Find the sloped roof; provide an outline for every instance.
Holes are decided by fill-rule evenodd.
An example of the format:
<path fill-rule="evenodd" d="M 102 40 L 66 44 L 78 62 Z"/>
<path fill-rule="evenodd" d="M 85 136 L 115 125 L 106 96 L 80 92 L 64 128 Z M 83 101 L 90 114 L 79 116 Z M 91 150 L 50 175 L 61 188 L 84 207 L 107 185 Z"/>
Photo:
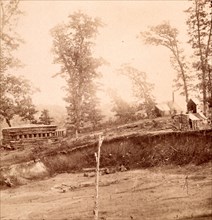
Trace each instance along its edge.
<path fill-rule="evenodd" d="M 189 101 L 193 101 L 194 103 L 198 105 L 199 103 L 200 105 L 200 101 L 196 98 L 190 98 Z"/>
<path fill-rule="evenodd" d="M 189 119 L 191 119 L 193 121 L 197 121 L 202 120 L 200 119 L 194 114 L 193 113 L 189 113 Z"/>
<path fill-rule="evenodd" d="M 169 108 L 168 104 L 164 103 L 159 103 L 161 104 L 157 104 L 156 106 L 159 110 L 164 111 L 170 111 L 170 106 Z"/>
<path fill-rule="evenodd" d="M 201 120 L 207 120 L 207 118 L 201 113 L 194 113 L 195 116 Z"/>
<path fill-rule="evenodd" d="M 55 128 L 58 126 L 54 125 L 50 125 L 36 124 L 25 124 L 23 125 L 17 126 L 4 128 L 1 130 L 10 130 L 19 129 L 23 129 L 38 128 Z"/>
<path fill-rule="evenodd" d="M 207 118 L 203 113 L 199 112 L 198 114 L 204 119 L 207 120 Z"/>
<path fill-rule="evenodd" d="M 170 101 L 167 103 L 170 109 L 173 110 L 177 110 L 175 111 L 179 112 L 183 111 L 181 107 L 175 102 L 171 101 Z"/>

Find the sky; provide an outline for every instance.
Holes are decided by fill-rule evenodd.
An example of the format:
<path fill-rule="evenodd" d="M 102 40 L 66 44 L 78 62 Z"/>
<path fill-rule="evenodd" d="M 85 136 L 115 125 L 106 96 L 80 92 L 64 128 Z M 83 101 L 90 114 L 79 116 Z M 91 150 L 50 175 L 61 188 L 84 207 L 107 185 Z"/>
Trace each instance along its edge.
<path fill-rule="evenodd" d="M 21 8 L 26 14 L 20 19 L 17 31 L 26 42 L 18 49 L 17 54 L 25 65 L 24 68 L 17 70 L 17 74 L 23 75 L 32 82 L 35 87 L 39 87 L 41 91 L 34 95 L 34 100 L 35 104 L 40 104 L 65 105 L 63 98 L 66 94 L 62 88 L 65 84 L 64 80 L 59 77 L 51 77 L 59 71 L 59 66 L 53 63 L 54 56 L 51 51 L 52 47 L 52 38 L 50 32 L 56 25 L 67 21 L 68 15 L 79 10 L 93 17 L 100 17 L 105 26 L 99 29 L 99 33 L 95 41 L 94 55 L 105 59 L 109 63 L 100 68 L 102 75 L 101 81 L 103 85 L 103 91 L 98 94 L 104 104 L 110 101 L 106 93 L 108 88 L 116 88 L 123 98 L 130 101 L 131 97 L 130 90 L 130 82 L 116 73 L 122 64 L 127 63 L 140 70 L 146 72 L 149 81 L 155 84 L 155 88 L 153 92 L 158 102 L 171 100 L 172 96 L 172 83 L 175 73 L 170 64 L 169 59 L 170 52 L 162 47 L 157 47 L 146 45 L 137 37 L 141 31 L 145 31 L 151 26 L 160 24 L 164 21 L 169 21 L 171 25 L 177 28 L 180 32 L 179 38 L 183 42 L 187 42 L 186 29 L 186 15 L 184 11 L 189 5 L 188 1 L 180 0 L 174 1 L 172 0 L 160 1 L 73 1 L 29 0 L 21 1 Z M 182 106 L 184 98 L 176 94 L 175 98 Z"/>

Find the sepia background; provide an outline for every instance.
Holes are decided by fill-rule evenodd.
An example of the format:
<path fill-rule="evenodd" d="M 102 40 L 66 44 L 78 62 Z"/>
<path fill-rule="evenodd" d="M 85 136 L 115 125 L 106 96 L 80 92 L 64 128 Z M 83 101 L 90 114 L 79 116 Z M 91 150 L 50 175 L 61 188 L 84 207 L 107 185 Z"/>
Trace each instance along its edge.
<path fill-rule="evenodd" d="M 37 92 L 34 96 L 34 104 L 48 104 L 65 106 L 63 99 L 65 93 L 61 87 L 66 83 L 59 77 L 53 78 L 52 76 L 58 71 L 59 67 L 53 63 L 53 55 L 51 52 L 53 39 L 50 34 L 50 30 L 57 24 L 67 21 L 69 14 L 79 10 L 87 14 L 92 17 L 100 17 L 105 26 L 99 29 L 99 35 L 96 37 L 95 56 L 104 58 L 108 63 L 101 67 L 103 90 L 99 93 L 104 109 L 105 104 L 110 102 L 107 92 L 107 88 L 115 88 L 123 98 L 129 101 L 131 100 L 130 89 L 130 82 L 125 78 L 116 72 L 122 63 L 127 63 L 147 73 L 148 80 L 156 85 L 153 92 L 158 102 L 171 100 L 173 88 L 172 83 L 175 73 L 169 61 L 170 52 L 165 47 L 154 47 L 146 45 L 137 37 L 141 31 L 147 30 L 148 26 L 154 26 L 168 20 L 172 26 L 176 27 L 179 31 L 179 39 L 187 48 L 186 19 L 186 13 L 183 11 L 188 7 L 189 1 L 176 1 L 23 1 L 20 5 L 21 9 L 25 12 L 25 16 L 21 17 L 20 22 L 17 28 L 17 32 L 22 36 L 26 43 L 20 46 L 17 54 L 25 65 L 25 68 L 17 70 L 17 73 L 24 76 L 32 81 L 35 86 L 40 88 L 40 92 Z M 175 99 L 181 107 L 185 108 L 184 97 L 179 96 L 176 92 Z"/>

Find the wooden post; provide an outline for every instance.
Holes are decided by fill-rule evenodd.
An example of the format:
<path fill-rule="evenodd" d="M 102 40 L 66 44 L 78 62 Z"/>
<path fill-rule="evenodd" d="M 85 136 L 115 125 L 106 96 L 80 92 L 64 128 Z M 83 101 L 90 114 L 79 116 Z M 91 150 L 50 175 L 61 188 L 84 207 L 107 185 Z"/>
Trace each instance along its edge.
<path fill-rule="evenodd" d="M 97 164 L 96 169 L 96 180 L 95 184 L 96 188 L 96 197 L 95 201 L 94 214 L 94 220 L 98 220 L 98 213 L 99 209 L 98 211 L 99 206 L 98 202 L 99 192 L 98 194 L 99 184 L 99 174 L 100 160 L 100 156 L 101 148 L 103 141 L 104 137 L 100 135 L 99 134 L 98 149 L 98 153 L 95 152 L 96 164 Z"/>

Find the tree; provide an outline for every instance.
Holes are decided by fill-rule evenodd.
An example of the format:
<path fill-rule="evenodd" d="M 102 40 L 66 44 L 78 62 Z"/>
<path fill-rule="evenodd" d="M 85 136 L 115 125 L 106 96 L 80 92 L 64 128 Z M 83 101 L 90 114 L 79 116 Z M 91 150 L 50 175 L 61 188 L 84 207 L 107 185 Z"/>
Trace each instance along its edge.
<path fill-rule="evenodd" d="M 154 85 L 148 82 L 146 73 L 139 70 L 135 68 L 125 64 L 119 69 L 119 73 L 126 76 L 131 80 L 133 88 L 133 94 L 139 104 L 137 111 L 138 110 L 145 110 L 148 116 L 151 117 L 152 114 L 154 110 L 155 104 L 154 98 L 152 94 L 152 91 L 154 87 Z"/>
<path fill-rule="evenodd" d="M 84 124 L 86 124 L 86 122 L 89 124 L 91 124 L 91 130 L 96 130 L 99 126 L 100 125 L 102 120 L 104 116 L 102 114 L 100 109 L 98 105 L 99 103 L 99 99 L 98 101 L 97 97 L 93 97 L 93 101 L 91 97 L 91 100 L 89 102 L 85 107 L 84 111 L 86 112 L 86 116 L 84 120 Z M 96 105 L 93 104 L 96 103 Z"/>
<path fill-rule="evenodd" d="M 171 53 L 170 60 L 173 67 L 176 71 L 177 73 L 175 81 L 174 79 L 175 85 L 177 90 L 183 88 L 183 92 L 181 94 L 185 95 L 186 102 L 188 102 L 189 96 L 189 90 L 191 89 L 191 85 L 190 83 L 192 78 L 190 74 L 188 65 L 183 54 L 183 49 L 180 48 L 178 39 L 178 30 L 175 28 L 171 27 L 169 23 L 165 22 L 161 24 L 156 26 L 150 27 L 150 30 L 146 32 L 141 32 L 141 36 L 145 43 L 147 44 L 166 47 Z"/>
<path fill-rule="evenodd" d="M 121 123 L 127 123 L 135 120 L 136 119 L 136 115 L 137 107 L 131 105 L 122 99 L 123 98 L 119 96 L 116 90 L 110 89 L 109 88 L 108 93 L 109 95 L 112 100 L 113 105 L 112 112 L 115 112 L 115 116 L 117 117 L 117 121 Z"/>
<path fill-rule="evenodd" d="M 194 51 L 194 57 L 197 59 L 193 63 L 193 67 L 196 69 L 198 78 L 201 81 L 198 85 L 201 92 L 202 92 L 203 108 L 205 114 L 206 112 L 207 96 L 212 97 L 212 78 L 211 74 L 212 70 L 212 62 L 211 64 L 212 56 L 212 5 L 210 0 L 192 0 L 192 6 L 187 9 L 186 12 L 188 15 L 187 23 L 188 27 L 188 33 L 190 37 L 189 43 L 191 44 Z"/>
<path fill-rule="evenodd" d="M 0 107 L 1 105 L 0 111 L 0 115 L 1 119 L 5 119 L 5 120 L 9 127 L 11 127 L 11 121 L 14 117 L 15 115 L 20 116 L 24 121 L 29 120 L 31 123 L 34 119 L 34 115 L 37 111 L 36 112 L 35 107 L 32 103 L 31 94 L 32 96 L 33 91 L 32 91 L 30 83 L 26 80 L 22 78 L 7 74 L 8 75 L 0 74 Z"/>
<path fill-rule="evenodd" d="M 20 61 L 16 58 L 13 56 L 12 52 L 18 48 L 19 46 L 23 41 L 15 31 L 15 27 L 21 14 L 23 14 L 23 13 L 19 8 L 19 6 L 20 0 L 7 0 L 9 1 L 0 0 L 0 40 L 1 44 L 0 57 L 0 74 L 1 74 L 5 73 L 8 69 L 12 67 L 16 67 L 20 66 Z"/>
<path fill-rule="evenodd" d="M 23 41 L 15 31 L 15 28 L 18 22 L 20 15 L 24 13 L 19 9 L 20 0 L 10 0 L 6 1 L 0 0 L 0 20 L 1 18 L 0 27 L 0 40 L 1 44 L 0 57 L 0 107 L 1 105 L 0 114 L 0 118 L 6 120 L 8 126 L 11 126 L 11 121 L 15 115 L 20 116 L 24 120 L 29 120 L 30 122 L 34 120 L 34 115 L 36 112 L 35 107 L 32 103 L 31 95 L 33 94 L 30 83 L 22 77 L 17 77 L 9 73 L 12 68 L 16 67 L 20 67 L 20 61 L 13 56 L 13 51 L 16 50 Z"/>
<path fill-rule="evenodd" d="M 23 41 L 15 31 L 15 28 L 18 22 L 20 15 L 24 13 L 19 9 L 20 0 L 10 0 L 6 1 L 0 0 L 0 20 L 1 18 L 0 27 L 0 40 L 1 44 L 0 57 L 0 107 L 1 105 L 0 114 L 0 118 L 6 120 L 8 126 L 11 126 L 11 121 L 15 115 L 20 116 L 22 120 L 29 120 L 30 122 L 34 120 L 34 115 L 37 111 L 36 112 L 35 107 L 32 103 L 32 99 L 31 96 L 34 92 L 31 87 L 30 82 L 21 77 L 17 77 L 9 73 L 13 67 L 21 67 L 20 61 L 13 56 L 13 51 L 16 50 Z"/>
<path fill-rule="evenodd" d="M 68 114 L 67 129 L 73 131 L 77 134 L 84 125 L 88 121 L 94 124 L 98 122 L 99 114 L 97 110 L 98 100 L 96 97 L 96 92 L 98 88 L 97 80 L 100 74 L 96 69 L 103 64 L 101 59 L 94 58 L 92 54 L 92 48 L 94 44 L 92 40 L 98 32 L 98 28 L 102 26 L 102 24 L 100 20 L 96 18 L 94 19 L 80 12 L 77 12 L 69 16 L 69 20 L 67 24 L 61 24 L 52 29 L 53 43 L 53 51 L 55 55 L 54 63 L 60 64 L 61 68 L 59 73 L 57 75 L 64 77 L 67 83 L 67 95 L 64 100 L 68 103 L 67 110 Z"/>
<path fill-rule="evenodd" d="M 50 117 L 49 111 L 47 109 L 43 109 L 43 111 L 42 111 L 40 116 L 39 119 L 39 124 L 49 125 L 54 121 L 52 117 Z"/>

